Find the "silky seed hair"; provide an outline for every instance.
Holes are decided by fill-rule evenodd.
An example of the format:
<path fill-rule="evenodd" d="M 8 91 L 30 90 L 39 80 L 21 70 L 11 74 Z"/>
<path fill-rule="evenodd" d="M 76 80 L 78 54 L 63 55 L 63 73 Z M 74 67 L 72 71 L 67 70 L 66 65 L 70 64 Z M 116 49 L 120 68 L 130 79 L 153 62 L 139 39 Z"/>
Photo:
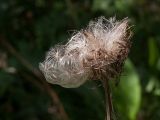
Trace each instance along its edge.
<path fill-rule="evenodd" d="M 127 57 L 131 44 L 130 40 L 131 34 L 130 28 L 128 24 L 128 19 L 126 18 L 117 22 L 115 18 L 106 19 L 105 17 L 100 17 L 96 20 L 90 22 L 86 28 L 79 31 L 72 36 L 65 45 L 59 45 L 52 48 L 49 51 L 46 55 L 46 59 L 40 65 L 40 70 L 43 72 L 46 79 L 49 83 L 56 84 L 60 85 L 67 88 L 73 88 L 78 87 L 88 80 L 93 79 L 102 79 L 105 75 L 106 79 L 113 79 L 118 76 L 121 72 L 124 61 Z"/>

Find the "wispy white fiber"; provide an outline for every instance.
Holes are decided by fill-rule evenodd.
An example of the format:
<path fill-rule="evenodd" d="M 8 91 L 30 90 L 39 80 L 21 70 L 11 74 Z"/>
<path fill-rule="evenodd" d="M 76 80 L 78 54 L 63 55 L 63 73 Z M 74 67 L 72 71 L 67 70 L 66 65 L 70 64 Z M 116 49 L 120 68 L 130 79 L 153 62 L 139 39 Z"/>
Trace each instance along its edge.
<path fill-rule="evenodd" d="M 71 37 L 66 45 L 60 45 L 50 49 L 46 56 L 45 62 L 40 63 L 40 69 L 44 74 L 47 81 L 53 84 L 57 84 L 67 88 L 71 88 L 78 87 L 86 81 L 90 79 L 101 79 L 102 75 L 105 75 L 108 79 L 112 79 L 120 73 L 122 65 L 128 54 L 130 46 L 130 30 L 128 26 L 128 19 L 124 19 L 120 21 L 116 21 L 115 18 L 110 18 L 109 20 L 104 17 L 101 17 L 96 20 L 89 23 L 88 27 L 79 31 Z"/>

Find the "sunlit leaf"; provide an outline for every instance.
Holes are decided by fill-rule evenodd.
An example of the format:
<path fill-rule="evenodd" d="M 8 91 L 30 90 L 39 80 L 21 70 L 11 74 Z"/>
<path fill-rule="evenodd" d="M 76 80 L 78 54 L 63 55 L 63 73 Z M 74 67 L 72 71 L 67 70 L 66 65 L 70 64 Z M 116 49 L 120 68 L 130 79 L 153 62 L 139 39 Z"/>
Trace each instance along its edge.
<path fill-rule="evenodd" d="M 149 51 L 148 56 L 149 57 L 148 60 L 150 67 L 154 67 L 152 66 L 156 65 L 157 62 L 159 57 L 159 53 L 158 50 L 159 52 L 157 45 L 157 44 L 154 38 L 150 38 L 148 41 L 148 53 Z"/>
<path fill-rule="evenodd" d="M 141 91 L 140 80 L 138 75 L 131 61 L 127 60 L 125 64 L 124 71 L 124 72 L 121 78 L 119 85 L 114 90 L 115 94 L 114 92 L 115 97 L 114 99 L 118 114 L 120 114 L 120 118 L 123 120 L 136 120 L 136 117 L 139 110 L 141 99 Z"/>

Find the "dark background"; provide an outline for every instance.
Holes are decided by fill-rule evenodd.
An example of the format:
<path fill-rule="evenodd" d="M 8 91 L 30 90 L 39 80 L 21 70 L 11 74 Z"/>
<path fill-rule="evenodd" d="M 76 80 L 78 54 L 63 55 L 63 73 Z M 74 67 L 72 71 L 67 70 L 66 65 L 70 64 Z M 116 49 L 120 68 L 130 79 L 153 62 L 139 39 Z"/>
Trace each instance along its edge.
<path fill-rule="evenodd" d="M 90 81 L 78 88 L 74 89 L 66 89 L 56 85 L 48 85 L 40 72 L 38 67 L 40 62 L 44 60 L 45 54 L 52 45 L 59 43 L 65 43 L 70 37 L 75 30 L 79 30 L 87 25 L 89 21 L 100 16 L 104 16 L 107 18 L 115 16 L 118 20 L 128 17 L 131 21 L 133 34 L 132 41 L 133 42 L 129 58 L 126 63 L 121 77 L 116 79 L 120 79 L 120 83 L 118 87 L 112 86 L 114 109 L 114 118 L 118 120 L 160 120 L 160 39 L 160 0 L 0 0 L 0 120 L 104 120 L 104 112 L 105 106 L 103 89 L 101 83 L 97 81 Z"/>

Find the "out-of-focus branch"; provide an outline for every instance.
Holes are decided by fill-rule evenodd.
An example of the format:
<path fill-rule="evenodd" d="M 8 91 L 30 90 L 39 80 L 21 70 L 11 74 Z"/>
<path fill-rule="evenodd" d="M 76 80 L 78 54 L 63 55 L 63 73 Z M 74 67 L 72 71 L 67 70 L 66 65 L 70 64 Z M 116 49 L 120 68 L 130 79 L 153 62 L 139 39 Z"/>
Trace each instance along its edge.
<path fill-rule="evenodd" d="M 55 107 L 55 110 L 52 110 L 55 112 L 52 114 L 56 115 L 57 118 L 61 120 L 67 120 L 69 119 L 65 117 L 68 116 L 64 114 L 63 112 L 63 114 L 58 110 L 62 109 L 63 109 L 63 108 L 62 104 L 58 104 L 58 105 L 56 104 L 60 102 L 59 101 L 58 97 L 54 97 L 57 96 L 55 92 L 53 92 L 53 90 L 49 87 L 51 86 L 47 86 L 48 89 L 47 90 L 48 93 L 52 99 L 53 100 L 54 98 L 54 103 L 53 103 Z M 35 78 L 23 72 L 19 72 L 21 76 L 25 78 L 26 80 L 32 83 L 36 86 L 42 91 L 44 91 L 45 90 L 43 85 L 38 82 L 37 81 Z"/>
<path fill-rule="evenodd" d="M 41 80 L 43 80 L 43 77 L 39 70 L 38 70 L 31 65 L 33 64 L 31 64 L 17 52 L 13 46 L 7 41 L 6 40 L 4 37 L 0 36 L 0 42 L 3 47 L 11 54 L 16 57 L 19 62 L 30 71 L 37 77 Z"/>
<path fill-rule="evenodd" d="M 60 120 L 67 120 L 69 119 L 64 109 L 62 104 L 61 103 L 57 94 L 56 93 L 46 81 L 45 81 L 43 76 L 39 70 L 33 67 L 31 63 L 30 63 L 22 56 L 17 52 L 19 51 L 15 51 L 17 50 L 6 40 L 4 36 L 0 36 L 0 45 L 3 47 L 12 55 L 25 67 L 36 77 L 42 82 L 38 82 L 41 84 L 37 84 L 40 86 L 42 83 L 42 85 L 50 96 L 53 102 L 56 106 L 58 111 L 59 111 Z"/>
<path fill-rule="evenodd" d="M 45 90 L 43 85 L 39 82 L 37 81 L 39 80 L 36 80 L 30 75 L 26 73 L 19 71 L 18 70 L 16 74 L 20 75 L 19 74 L 21 75 L 19 76 L 23 76 L 21 77 L 26 78 L 24 79 L 33 84 L 42 91 L 44 91 Z"/>

